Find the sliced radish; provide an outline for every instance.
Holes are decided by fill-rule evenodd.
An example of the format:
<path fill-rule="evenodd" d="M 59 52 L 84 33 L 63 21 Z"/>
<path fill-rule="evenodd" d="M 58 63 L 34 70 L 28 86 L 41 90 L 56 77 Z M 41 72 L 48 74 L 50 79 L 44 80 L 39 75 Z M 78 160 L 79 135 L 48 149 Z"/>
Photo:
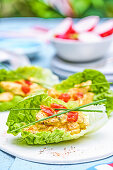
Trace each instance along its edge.
<path fill-rule="evenodd" d="M 78 36 L 80 36 L 76 33 L 74 34 L 67 34 L 59 35 L 55 35 L 55 38 L 65 39 L 72 40 L 78 40 Z"/>
<path fill-rule="evenodd" d="M 79 34 L 78 40 L 82 42 L 100 42 L 102 39 L 100 36 L 94 33 L 90 32 L 85 32 L 87 33 L 83 33 Z"/>
<path fill-rule="evenodd" d="M 72 28 L 73 24 L 72 18 L 67 18 L 63 20 L 54 30 L 54 34 L 57 35 L 62 35 L 71 33 L 75 33 L 74 29 Z"/>
<path fill-rule="evenodd" d="M 86 17 L 77 22 L 73 27 L 75 31 L 79 33 L 84 32 L 92 31 L 96 26 L 99 21 L 99 17 L 97 16 L 90 16 Z"/>
<path fill-rule="evenodd" d="M 34 26 L 33 29 L 37 31 L 47 32 L 50 31 L 46 28 L 38 26 Z"/>
<path fill-rule="evenodd" d="M 106 37 L 112 34 L 113 34 L 113 19 L 109 20 L 101 24 L 100 24 L 97 26 L 96 27 L 94 30 L 94 32 L 98 34 L 102 37 Z"/>
<path fill-rule="evenodd" d="M 69 39 L 69 38 L 68 34 L 57 34 L 56 36 L 55 34 L 55 38 L 65 39 Z"/>

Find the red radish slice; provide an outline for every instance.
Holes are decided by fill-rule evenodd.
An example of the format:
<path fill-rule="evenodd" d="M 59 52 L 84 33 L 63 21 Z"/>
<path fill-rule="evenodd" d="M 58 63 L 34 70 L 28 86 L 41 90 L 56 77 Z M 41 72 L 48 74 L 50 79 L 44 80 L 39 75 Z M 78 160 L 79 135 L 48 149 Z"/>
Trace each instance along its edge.
<path fill-rule="evenodd" d="M 102 39 L 100 36 L 94 33 L 90 32 L 85 32 L 87 33 L 83 33 L 79 34 L 78 40 L 82 41 L 83 42 L 100 42 Z"/>
<path fill-rule="evenodd" d="M 102 37 L 106 37 L 112 34 L 113 34 L 113 19 L 109 20 L 103 23 L 98 25 L 94 30 L 94 32 L 98 34 Z"/>
<path fill-rule="evenodd" d="M 90 16 L 86 17 L 82 19 L 75 24 L 73 28 L 74 28 L 75 31 L 79 33 L 84 32 L 92 31 L 96 26 L 99 21 L 99 17 L 97 16 Z"/>
<path fill-rule="evenodd" d="M 62 35 L 71 33 L 75 33 L 74 29 L 72 28 L 73 24 L 72 18 L 67 18 L 65 19 L 55 28 L 54 33 L 56 35 Z"/>
<path fill-rule="evenodd" d="M 62 34 L 60 35 L 55 35 L 55 38 L 65 39 L 69 39 L 69 35 L 67 34 Z"/>
<path fill-rule="evenodd" d="M 72 32 L 71 34 L 57 35 L 55 35 L 55 38 L 65 39 L 72 40 L 78 40 L 78 36 L 80 36 L 76 33 L 73 34 Z"/>
<path fill-rule="evenodd" d="M 33 29 L 35 29 L 37 31 L 48 32 L 49 30 L 43 27 L 38 26 L 34 26 Z"/>

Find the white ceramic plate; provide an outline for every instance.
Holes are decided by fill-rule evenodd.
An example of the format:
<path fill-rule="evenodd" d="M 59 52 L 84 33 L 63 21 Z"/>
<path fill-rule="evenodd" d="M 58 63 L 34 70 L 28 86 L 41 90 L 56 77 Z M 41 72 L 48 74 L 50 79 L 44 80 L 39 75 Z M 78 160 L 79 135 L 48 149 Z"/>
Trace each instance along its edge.
<path fill-rule="evenodd" d="M 113 155 L 113 135 L 112 131 L 113 127 L 113 116 L 109 119 L 108 123 L 101 129 L 95 133 L 89 135 L 85 135 L 85 136 L 73 141 L 64 142 L 57 144 L 46 145 L 40 146 L 42 145 L 31 146 L 27 145 L 20 137 L 21 136 L 14 137 L 13 135 L 9 134 L 6 133 L 7 129 L 5 123 L 7 119 L 8 113 L 1 113 L 0 116 L 0 149 L 10 154 L 26 160 L 42 163 L 55 164 L 70 164 L 86 162 L 97 160 Z"/>

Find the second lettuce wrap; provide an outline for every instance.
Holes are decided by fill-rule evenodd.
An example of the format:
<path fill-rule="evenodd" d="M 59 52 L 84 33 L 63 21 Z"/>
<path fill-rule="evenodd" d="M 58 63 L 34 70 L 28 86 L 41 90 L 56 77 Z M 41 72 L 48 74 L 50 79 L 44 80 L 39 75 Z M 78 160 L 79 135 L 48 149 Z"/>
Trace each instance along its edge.
<path fill-rule="evenodd" d="M 91 80 L 92 84 L 91 88 L 91 92 L 95 93 L 94 94 L 93 100 L 96 101 L 102 99 L 107 99 L 106 103 L 104 104 L 106 104 L 107 114 L 110 115 L 110 114 L 113 110 L 113 93 L 110 89 L 110 85 L 103 74 L 99 71 L 90 69 L 86 69 L 82 72 L 79 72 L 74 74 L 70 76 L 65 80 L 58 84 L 53 86 L 54 89 L 61 93 L 66 93 L 69 89 L 74 88 L 75 85 L 78 84 L 82 83 L 83 82 L 88 82 L 86 81 Z"/>
<path fill-rule="evenodd" d="M 9 90 L 11 89 L 3 89 L 6 88 L 5 86 L 5 82 L 7 82 L 7 84 L 6 86 L 8 86 L 8 82 L 12 82 L 19 81 L 25 77 L 29 78 L 30 77 L 34 78 L 36 80 L 34 81 L 39 81 L 41 83 L 42 87 L 46 87 L 49 88 L 53 86 L 55 84 L 59 82 L 58 78 L 48 69 L 43 68 L 39 67 L 31 66 L 28 66 L 24 67 L 19 67 L 18 69 L 11 71 L 13 70 L 9 70 L 1 69 L 0 71 L 0 95 L 4 92 L 13 92 Z M 16 94 L 15 96 L 15 93 L 12 100 L 3 102 L 4 101 L 0 101 L 0 111 L 4 111 L 8 110 L 13 107 L 16 103 L 23 99 L 23 96 Z M 4 82 L 4 88 L 3 85 L 1 83 Z M 4 97 L 6 96 L 5 94 Z"/>

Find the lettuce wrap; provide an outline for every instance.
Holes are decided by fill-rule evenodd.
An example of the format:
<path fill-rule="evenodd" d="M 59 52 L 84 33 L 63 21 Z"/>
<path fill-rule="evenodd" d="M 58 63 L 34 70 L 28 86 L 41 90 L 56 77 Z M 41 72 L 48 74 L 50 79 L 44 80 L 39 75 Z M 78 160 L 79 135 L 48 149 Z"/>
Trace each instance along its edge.
<path fill-rule="evenodd" d="M 53 86 L 53 88 L 57 90 L 58 92 L 65 93 L 70 89 L 74 87 L 77 84 L 81 84 L 79 83 L 85 82 L 89 80 L 91 80 L 93 85 L 94 83 L 95 85 L 90 86 L 91 88 L 91 92 L 95 93 L 94 94 L 94 96 L 93 100 L 95 101 L 97 100 L 106 98 L 107 100 L 105 104 L 106 104 L 107 114 L 110 115 L 110 114 L 113 110 L 113 93 L 110 89 L 110 85 L 103 74 L 100 72 L 96 70 L 89 69 L 85 69 L 83 72 L 79 72 L 74 74 L 70 76 L 65 80 L 58 84 Z M 101 84 L 98 84 L 99 83 Z"/>
<path fill-rule="evenodd" d="M 83 113 L 86 118 L 88 122 L 87 128 L 85 130 L 81 130 L 81 132 L 77 134 L 72 135 L 71 132 L 71 131 L 66 132 L 65 130 L 57 129 L 51 132 L 52 131 L 43 131 L 35 133 L 29 132 L 22 129 L 16 130 L 16 128 L 17 129 L 36 120 L 36 116 L 39 111 L 35 110 L 11 110 L 8 117 L 7 122 L 8 130 L 7 132 L 12 134 L 16 136 L 16 134 L 17 136 L 20 132 L 22 136 L 28 144 L 38 144 L 57 143 L 62 141 L 76 139 L 88 133 L 90 133 L 100 128 L 107 122 L 108 118 L 106 113 L 106 109 L 104 105 L 92 105 L 94 106 L 89 106 L 84 109 L 102 110 L 104 112 L 83 112 Z M 68 108 L 73 108 L 77 107 L 75 105 L 71 103 L 71 105 L 62 101 L 57 99 L 53 99 L 53 98 L 48 96 L 47 94 L 41 92 L 38 94 L 36 94 L 32 96 L 29 96 L 25 98 L 16 105 L 13 109 L 30 108 L 39 108 L 40 106 L 41 105 L 50 106 L 52 102 L 53 103 L 61 104 L 64 106 Z"/>
<path fill-rule="evenodd" d="M 42 87 L 46 87 L 49 88 L 53 86 L 54 84 L 58 83 L 58 77 L 53 74 L 52 73 L 49 69 L 45 69 L 40 67 L 31 66 L 27 66 L 25 67 L 20 67 L 17 69 L 12 71 L 10 70 L 1 69 L 0 72 L 0 82 L 9 81 L 13 81 L 11 82 L 22 80 L 20 79 L 24 79 L 24 77 L 28 77 L 27 78 L 31 77 L 40 82 L 42 86 Z M 0 111 L 4 111 L 8 110 L 19 101 L 23 99 L 23 96 L 18 95 L 14 95 L 13 99 L 11 101 L 1 102 L 0 103 Z M 0 94 L 6 91 L 0 86 Z"/>

